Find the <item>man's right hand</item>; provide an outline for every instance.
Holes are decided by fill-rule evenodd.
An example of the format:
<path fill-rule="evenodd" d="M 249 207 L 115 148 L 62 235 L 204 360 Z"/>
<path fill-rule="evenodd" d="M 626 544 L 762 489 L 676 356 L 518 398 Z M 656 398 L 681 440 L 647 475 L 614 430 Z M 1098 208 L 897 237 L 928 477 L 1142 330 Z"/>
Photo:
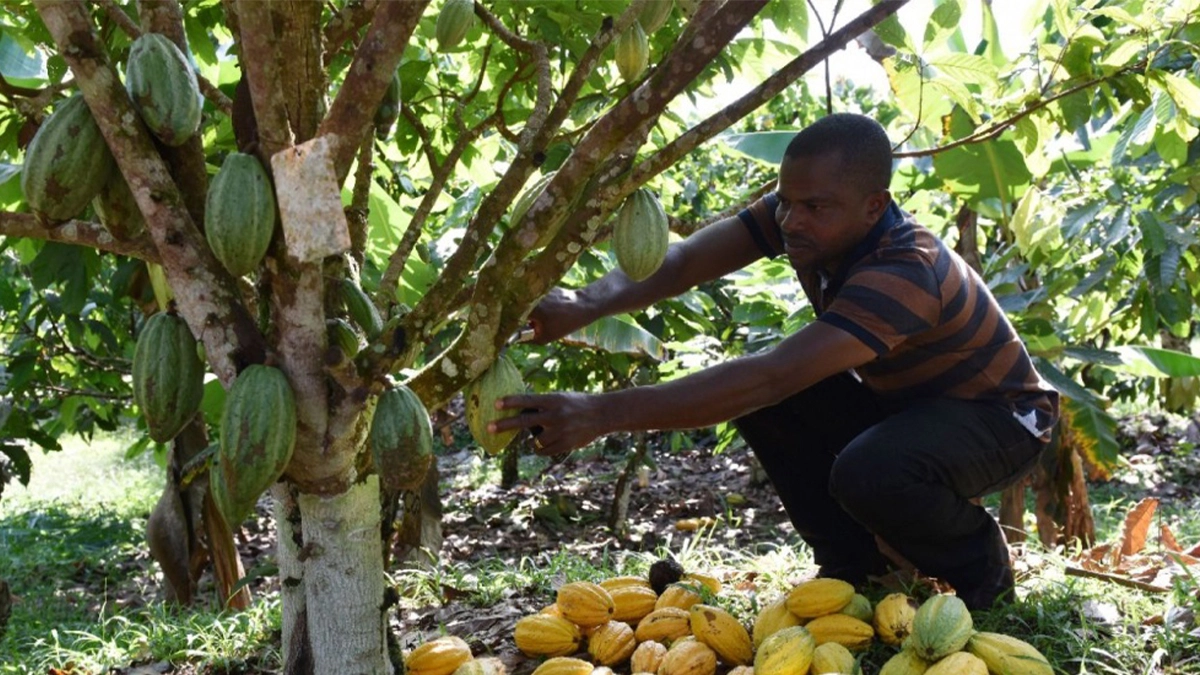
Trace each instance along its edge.
<path fill-rule="evenodd" d="M 534 335 L 530 342 L 537 344 L 546 344 L 560 339 L 584 327 L 597 318 L 591 315 L 579 291 L 571 290 L 555 287 L 539 301 L 529 315 L 529 322 L 534 331 Z"/>

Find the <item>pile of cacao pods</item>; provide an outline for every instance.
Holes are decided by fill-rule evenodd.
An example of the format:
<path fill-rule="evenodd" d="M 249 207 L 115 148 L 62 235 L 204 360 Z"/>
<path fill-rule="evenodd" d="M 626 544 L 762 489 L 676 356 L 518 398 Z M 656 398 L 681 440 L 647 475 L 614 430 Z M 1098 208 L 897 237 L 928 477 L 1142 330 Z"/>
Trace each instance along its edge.
<path fill-rule="evenodd" d="M 679 574 L 665 583 L 659 573 L 655 587 L 645 578 L 625 575 L 594 582 L 569 582 L 558 589 L 555 603 L 518 621 L 513 635 L 517 648 L 527 656 L 546 658 L 533 672 L 537 675 L 612 675 L 614 670 L 661 675 L 714 675 L 722 664 L 730 675 L 852 675 L 864 672 L 854 654 L 868 648 L 875 639 L 901 649 L 884 664 L 879 675 L 1052 675 L 1053 671 L 1044 656 L 1026 642 L 1006 635 L 975 631 L 964 603 L 953 595 L 936 595 L 921 603 L 902 593 L 890 594 L 874 606 L 848 583 L 832 579 L 815 579 L 799 584 L 761 609 L 750 630 L 718 605 L 723 583 L 704 574 Z M 505 667 L 497 658 L 473 658 L 465 642 L 455 637 L 442 637 L 414 649 L 405 661 L 410 675 L 458 675 L 505 675 Z"/>

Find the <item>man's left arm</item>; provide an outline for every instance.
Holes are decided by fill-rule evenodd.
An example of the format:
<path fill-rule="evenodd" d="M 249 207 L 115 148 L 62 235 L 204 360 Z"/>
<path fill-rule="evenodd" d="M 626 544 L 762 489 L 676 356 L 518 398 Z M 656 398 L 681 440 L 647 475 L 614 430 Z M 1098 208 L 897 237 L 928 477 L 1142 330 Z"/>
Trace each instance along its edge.
<path fill-rule="evenodd" d="M 537 441 L 539 454 L 556 455 L 578 448 L 603 435 L 618 431 L 695 428 L 715 425 L 778 402 L 834 374 L 863 365 L 876 358 L 876 353 L 861 341 L 842 329 L 818 321 L 810 324 L 766 352 L 722 363 L 667 383 L 593 395 L 569 392 L 505 397 L 500 406 L 530 411 L 494 423 L 494 431 L 541 426 Z"/>

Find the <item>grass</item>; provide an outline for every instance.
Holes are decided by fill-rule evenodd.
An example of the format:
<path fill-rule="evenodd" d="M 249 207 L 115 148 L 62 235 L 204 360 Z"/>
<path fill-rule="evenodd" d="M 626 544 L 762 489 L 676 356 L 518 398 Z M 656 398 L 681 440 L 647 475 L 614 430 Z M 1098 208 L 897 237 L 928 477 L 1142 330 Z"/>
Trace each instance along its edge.
<path fill-rule="evenodd" d="M 53 668 L 96 674 L 127 665 L 163 662 L 189 664 L 187 673 L 252 673 L 278 669 L 278 599 L 259 596 L 250 611 L 226 615 L 206 605 L 180 612 L 157 600 L 156 569 L 147 558 L 142 538 L 145 521 L 162 487 L 162 471 L 151 457 L 123 458 L 129 439 L 115 436 L 90 445 L 73 442 L 62 452 L 35 458 L 35 477 L 29 489 L 9 487 L 0 503 L 0 577 L 8 581 L 19 599 L 6 637 L 0 640 L 0 674 L 47 673 Z M 1047 655 L 1061 674 L 1200 675 L 1200 578 L 1182 578 L 1170 594 L 1152 594 L 1096 580 L 1065 576 L 1063 552 L 1042 550 L 1032 542 L 1019 571 L 1020 603 L 973 615 L 977 629 L 1001 632 L 1025 639 Z M 666 549 L 650 553 L 595 551 L 582 555 L 565 547 L 530 555 L 517 561 L 444 562 L 429 570 L 397 572 L 393 578 L 406 607 L 416 609 L 443 605 L 447 588 L 457 590 L 457 602 L 480 608 L 511 602 L 516 588 L 531 608 L 552 602 L 555 589 L 568 581 L 600 579 L 620 574 L 642 574 Z M 749 550 L 727 547 L 716 532 L 704 531 L 674 542 L 670 551 L 688 569 L 724 576 L 727 589 L 714 600 L 749 624 L 760 607 L 789 589 L 813 565 L 806 548 L 787 545 L 761 545 Z M 1140 485 L 1116 482 L 1091 490 L 1100 541 L 1114 541 L 1125 510 L 1140 496 Z M 1195 542 L 1200 536 L 1200 515 L 1187 504 L 1169 503 L 1161 511 L 1182 541 Z M 895 650 L 877 643 L 859 656 L 865 673 L 874 675 Z M 465 473 L 470 481 L 496 481 L 495 463 L 481 463 Z M 876 602 L 889 590 L 872 587 L 867 595 Z"/>

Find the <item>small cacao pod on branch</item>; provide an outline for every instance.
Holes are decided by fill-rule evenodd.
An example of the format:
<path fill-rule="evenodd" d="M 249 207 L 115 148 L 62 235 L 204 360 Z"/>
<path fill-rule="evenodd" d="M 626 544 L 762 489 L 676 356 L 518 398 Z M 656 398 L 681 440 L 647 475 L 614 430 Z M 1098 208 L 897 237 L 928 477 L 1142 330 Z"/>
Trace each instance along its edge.
<path fill-rule="evenodd" d="M 126 87 L 136 109 L 151 132 L 165 144 L 172 147 L 181 145 L 193 136 L 199 128 L 203 102 L 194 70 L 181 50 L 166 36 L 155 33 L 144 33 L 131 44 L 126 71 Z"/>
<path fill-rule="evenodd" d="M 475 19 L 474 10 L 474 0 L 446 0 L 437 18 L 435 33 L 439 49 L 443 51 L 452 49 L 460 44 L 474 23 Z"/>
<path fill-rule="evenodd" d="M 433 460 L 432 429 L 429 415 L 424 405 L 412 390 L 405 386 L 401 385 L 390 389 L 381 396 L 376 408 L 369 436 L 373 461 L 382 486 L 390 490 L 413 490 L 420 486 Z"/>
<path fill-rule="evenodd" d="M 469 429 L 476 442 L 490 455 L 499 454 L 516 436 L 516 430 L 492 434 L 487 429 L 488 424 L 494 421 L 519 414 L 516 410 L 496 410 L 495 402 L 504 397 L 524 392 L 525 386 L 521 374 L 506 356 L 501 356 L 484 374 L 468 387 L 466 394 L 466 415 Z"/>
<path fill-rule="evenodd" d="M 649 46 L 647 36 L 640 23 L 635 22 L 618 37 L 615 46 L 615 58 L 619 73 L 624 81 L 631 82 L 637 79 L 645 70 L 649 61 Z"/>
<path fill-rule="evenodd" d="M 83 97 L 77 94 L 63 102 L 42 124 L 27 148 L 21 175 L 21 188 L 32 210 L 43 219 L 52 223 L 64 221 L 77 216 L 100 191 L 103 185 L 116 170 L 113 157 Z"/>
<path fill-rule="evenodd" d="M 634 281 L 644 280 L 657 271 L 665 259 L 669 244 L 669 225 L 667 217 L 657 197 L 650 191 L 640 187 L 623 204 L 617 215 L 611 242 L 621 270 Z"/>
<path fill-rule="evenodd" d="M 244 276 L 258 267 L 270 245 L 276 222 L 276 205 L 270 181 L 265 170 L 257 158 L 248 154 L 233 152 L 228 155 L 208 188 L 205 211 L 205 235 L 214 254 L 234 277 Z"/>
<path fill-rule="evenodd" d="M 145 419 L 152 439 L 160 443 L 168 442 L 175 437 L 199 410 L 203 397 L 204 366 L 197 352 L 197 344 L 189 328 L 182 318 L 168 312 L 158 312 L 147 320 L 137 341 L 132 365 L 133 395 Z"/>

